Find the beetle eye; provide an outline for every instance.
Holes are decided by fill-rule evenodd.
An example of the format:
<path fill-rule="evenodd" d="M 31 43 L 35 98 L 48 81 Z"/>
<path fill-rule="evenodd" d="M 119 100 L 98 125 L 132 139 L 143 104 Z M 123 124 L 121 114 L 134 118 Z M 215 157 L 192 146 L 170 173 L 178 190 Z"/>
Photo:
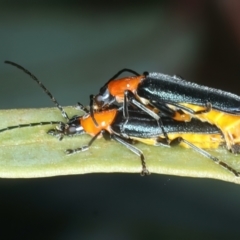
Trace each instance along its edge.
<path fill-rule="evenodd" d="M 68 129 L 69 134 L 73 134 L 76 133 L 76 127 L 74 126 L 70 126 Z"/>
<path fill-rule="evenodd" d="M 110 95 L 108 89 L 106 89 L 106 91 L 102 94 L 96 95 L 95 100 L 97 104 L 105 105 L 109 103 L 110 99 Z"/>

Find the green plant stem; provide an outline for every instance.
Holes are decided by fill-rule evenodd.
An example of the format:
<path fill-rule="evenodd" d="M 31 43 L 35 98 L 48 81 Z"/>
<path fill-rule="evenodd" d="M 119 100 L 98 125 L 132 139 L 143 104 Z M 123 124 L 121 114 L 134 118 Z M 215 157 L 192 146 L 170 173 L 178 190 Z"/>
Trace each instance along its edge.
<path fill-rule="evenodd" d="M 64 175 L 94 173 L 111 173 L 116 172 L 140 174 L 141 168 L 140 158 L 131 152 L 123 146 L 113 141 L 106 141 L 103 139 L 96 140 L 88 151 L 68 156 L 65 154 L 65 150 L 71 148 L 76 148 L 85 145 L 90 141 L 91 137 L 86 135 L 71 137 L 66 137 L 61 141 L 45 133 L 56 125 L 48 125 L 46 126 L 41 126 L 22 128 L 7 131 L 0 133 L 0 177 L 5 178 L 27 178 L 44 177 Z M 151 173 L 206 178 L 213 178 L 236 183 L 240 183 L 240 177 L 238 178 L 209 159 L 203 156 L 191 149 L 186 149 L 179 146 L 170 148 L 164 147 L 156 147 L 138 143 L 135 145 L 144 152 L 148 169 Z M 57 108 L 43 108 L 35 109 L 0 110 L 0 129 L 14 125 L 39 122 L 48 121 L 65 121 Z M 240 170 L 240 156 L 233 155 L 223 148 L 215 150 L 206 150 L 236 169 Z M 65 109 L 70 116 L 82 114 L 77 110 L 72 107 L 66 107 Z"/>

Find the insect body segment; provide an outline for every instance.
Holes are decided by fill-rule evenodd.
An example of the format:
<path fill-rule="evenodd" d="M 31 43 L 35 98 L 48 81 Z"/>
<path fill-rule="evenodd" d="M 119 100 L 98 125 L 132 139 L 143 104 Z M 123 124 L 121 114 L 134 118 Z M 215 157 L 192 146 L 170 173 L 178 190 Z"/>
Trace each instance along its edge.
<path fill-rule="evenodd" d="M 178 103 L 187 103 L 199 106 L 206 106 L 207 103 L 211 103 L 213 109 L 232 114 L 236 114 L 240 115 L 240 96 L 220 90 L 200 85 L 195 83 L 189 82 L 177 77 L 159 73 L 149 73 L 146 77 L 144 81 L 139 84 L 137 93 L 140 97 L 144 97 L 148 99 L 152 102 L 159 102 L 161 99 L 165 104 Z"/>
<path fill-rule="evenodd" d="M 190 121 L 192 117 L 205 121 L 217 126 L 222 131 L 227 143 L 227 148 L 234 153 L 240 153 L 240 123 L 240 96 L 220 90 L 199 85 L 195 83 L 188 82 L 179 77 L 158 73 L 145 73 L 145 75 L 138 75 L 131 77 L 112 80 L 107 82 L 97 95 L 93 99 L 92 104 L 95 105 L 91 108 L 100 109 L 105 109 L 105 107 L 117 102 L 123 103 L 124 110 L 123 115 L 128 120 L 128 105 L 130 104 L 144 111 L 154 118 L 158 123 L 163 132 L 165 128 L 161 120 L 162 117 L 167 116 L 179 121 Z M 127 85 L 131 79 L 134 83 L 130 89 Z M 167 139 L 169 134 L 164 134 Z"/>
<path fill-rule="evenodd" d="M 113 82 L 115 81 L 113 81 L 109 83 L 108 88 L 109 94 L 116 97 L 116 101 L 119 102 L 123 102 L 124 98 L 124 92 L 126 91 L 130 91 L 134 93 L 135 93 L 136 90 L 141 81 L 146 77 L 142 75 L 139 76 L 127 77 L 118 80 L 120 81 Z"/>
<path fill-rule="evenodd" d="M 202 121 L 208 121 L 209 123 L 214 124 L 223 132 L 228 149 L 235 153 L 240 152 L 240 96 L 220 90 L 198 85 L 198 84 L 188 82 L 181 79 L 175 78 L 168 75 L 156 73 L 150 73 L 146 80 L 140 83 L 138 92 L 139 96 L 144 96 L 151 99 L 152 104 L 161 111 L 162 105 L 159 99 L 161 99 L 167 106 L 175 111 L 180 109 L 186 113 L 190 114 L 192 117 L 200 119 Z M 161 83 L 161 87 L 160 91 L 156 91 L 156 87 Z"/>
<path fill-rule="evenodd" d="M 141 174 L 144 175 L 148 175 L 149 173 L 145 162 L 145 158 L 142 152 L 137 148 L 128 142 L 128 140 L 123 137 L 116 134 L 112 131 L 111 126 L 115 119 L 117 114 L 119 114 L 117 109 L 105 110 L 107 111 L 95 113 L 95 119 L 99 122 L 98 126 L 95 125 L 93 120 L 89 114 L 82 116 L 76 116 L 67 123 L 65 124 L 61 124 L 54 129 L 48 130 L 48 134 L 58 137 L 60 140 L 65 136 L 70 136 L 78 134 L 88 134 L 92 136 L 92 138 L 88 144 L 84 146 L 74 149 L 70 149 L 66 150 L 66 154 L 71 154 L 80 152 L 88 150 L 92 144 L 98 137 L 103 136 L 107 140 L 112 139 L 120 143 L 139 156 L 141 160 L 142 165 L 142 169 Z"/>
<path fill-rule="evenodd" d="M 90 115 L 86 115 L 78 118 L 79 127 L 75 123 L 74 127 L 77 129 L 81 126 L 84 133 L 89 134 L 93 137 L 87 145 L 76 149 L 68 149 L 66 153 L 70 154 L 88 150 L 91 145 L 96 139 L 97 137 L 102 136 L 106 139 L 113 139 L 122 144 L 140 157 L 142 165 L 142 175 L 150 174 L 147 169 L 144 155 L 139 149 L 131 144 L 136 141 L 155 146 L 174 146 L 179 144 L 185 147 L 191 148 L 206 157 L 212 160 L 231 172 L 236 176 L 240 176 L 238 172 L 226 163 L 211 155 L 201 148 L 216 148 L 225 143 L 223 136 L 218 128 L 208 123 L 204 123 L 196 119 L 193 119 L 189 122 L 179 122 L 167 117 L 162 118 L 163 123 L 170 140 L 170 144 L 166 139 L 161 129 L 154 118 L 142 111 L 129 109 L 129 119 L 127 123 L 123 117 L 123 110 L 112 109 L 111 110 L 95 113 L 96 120 L 98 120 L 99 126 L 97 129 Z M 54 135 L 59 135 L 59 129 L 49 130 L 49 134 Z M 68 131 L 66 131 L 61 134 L 69 135 L 72 134 Z M 65 129 L 72 127 L 71 124 L 67 123 Z"/>
<path fill-rule="evenodd" d="M 87 115 L 82 118 L 80 118 L 80 123 L 83 128 L 85 131 L 86 132 L 92 136 L 96 135 L 99 131 L 106 130 L 110 131 L 109 130 L 109 127 L 112 123 L 114 120 L 117 113 L 117 109 L 111 109 L 113 110 L 108 110 L 103 112 L 99 112 L 94 114 L 96 120 L 99 124 L 99 126 L 95 126 L 94 122 L 93 122 L 92 118 Z"/>
<path fill-rule="evenodd" d="M 226 113 L 219 111 L 215 110 L 213 110 L 207 114 L 200 114 L 196 117 L 202 121 L 206 121 L 215 125 L 222 130 L 227 146 L 227 148 L 233 152 L 234 153 L 239 153 L 240 151 L 240 116 Z M 197 111 L 199 108 L 198 106 L 187 104 L 182 104 L 185 106 Z"/>
<path fill-rule="evenodd" d="M 110 127 L 115 118 L 116 112 L 117 114 L 117 109 L 114 109 L 103 112 L 95 113 L 95 119 L 101 123 L 97 127 L 90 116 L 88 110 L 78 103 L 78 108 L 87 112 L 85 115 L 80 117 L 79 116 L 75 116 L 69 119 L 66 113 L 59 103 L 55 99 L 53 96 L 37 78 L 31 73 L 27 70 L 21 66 L 15 63 L 8 61 L 4 62 L 12 65 L 22 70 L 26 73 L 31 76 L 31 78 L 37 82 L 41 88 L 43 88 L 46 93 L 51 99 L 62 113 L 63 117 L 69 121 L 67 123 L 59 122 L 45 122 L 25 124 L 20 125 L 16 126 L 12 126 L 5 128 L 0 131 L 1 132 L 21 127 L 27 127 L 41 125 L 53 124 L 54 123 L 59 125 L 56 128 L 48 131 L 48 134 L 53 135 L 59 138 L 59 140 L 62 140 L 64 136 L 72 136 L 78 134 L 82 134 L 86 133 L 94 137 L 92 139 L 87 145 L 77 149 L 72 150 L 68 149 L 66 152 L 69 154 L 87 150 L 97 137 L 101 135 L 105 137 L 103 138 L 109 139 L 111 138 L 122 144 L 138 155 L 140 156 L 142 164 L 142 175 L 149 174 L 149 173 L 146 167 L 144 157 L 141 151 L 126 141 L 122 138 L 114 134 L 111 134 L 111 130 Z"/>
<path fill-rule="evenodd" d="M 179 122 L 175 120 L 168 117 L 163 117 L 162 120 L 165 130 L 167 133 L 171 142 L 178 138 L 182 138 L 200 148 L 216 148 L 225 143 L 224 139 L 221 133 L 218 128 L 213 125 L 207 123 L 203 123 L 195 118 L 190 122 Z M 130 117 L 127 124 L 125 122 L 120 112 L 116 117 L 115 120 L 111 126 L 112 131 L 117 134 L 129 138 L 145 143 L 157 146 L 161 145 L 168 146 L 168 144 L 161 129 L 153 118 L 144 112 L 137 110 L 129 110 Z M 190 147 L 184 144 L 182 144 L 186 147 Z"/>

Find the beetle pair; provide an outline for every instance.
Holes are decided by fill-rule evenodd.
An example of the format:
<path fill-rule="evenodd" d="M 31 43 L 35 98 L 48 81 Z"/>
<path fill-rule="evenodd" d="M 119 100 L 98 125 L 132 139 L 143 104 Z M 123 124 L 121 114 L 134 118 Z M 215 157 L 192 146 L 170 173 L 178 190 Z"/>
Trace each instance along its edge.
<path fill-rule="evenodd" d="M 203 122 L 207 121 L 211 124 L 215 125 L 223 132 L 228 149 L 235 153 L 240 153 L 240 96 L 220 90 L 199 85 L 195 83 L 188 82 L 179 77 L 158 73 L 145 73 L 144 75 L 140 75 L 128 69 L 124 69 L 111 79 L 100 89 L 100 93 L 94 97 L 91 97 L 91 109 L 101 109 L 109 106 L 115 102 L 123 102 L 124 112 L 125 117 L 127 118 L 127 111 L 128 109 L 126 105 L 129 102 L 147 113 L 157 120 L 163 116 L 168 116 L 180 121 L 189 121 L 192 117 L 197 118 Z M 130 71 L 137 76 L 123 78 L 114 80 L 115 77 L 125 71 Z M 151 108 L 159 109 L 159 115 L 148 109 Z M 179 115 L 179 110 L 183 111 L 185 115 Z"/>
<path fill-rule="evenodd" d="M 224 167 L 237 176 L 240 174 L 228 165 L 204 151 L 200 147 L 210 148 L 217 147 L 224 142 L 221 132 L 218 128 L 211 124 L 202 122 L 195 120 L 188 122 L 190 113 L 194 116 L 199 116 L 206 112 L 210 114 L 213 110 L 215 106 L 211 108 L 212 100 L 217 100 L 217 107 L 221 99 L 215 98 L 220 96 L 223 93 L 225 97 L 232 97 L 237 99 L 237 96 L 209 88 L 204 89 L 217 95 L 207 100 L 198 99 L 193 93 L 190 103 L 176 94 L 174 86 L 179 84 L 188 87 L 192 86 L 193 89 L 197 89 L 198 85 L 186 82 L 179 78 L 161 74 L 151 74 L 139 75 L 136 72 L 129 70 L 137 76 L 113 80 L 126 69 L 120 71 L 117 75 L 110 79 L 95 97 L 91 97 L 90 114 L 87 111 L 85 115 L 80 117 L 76 116 L 70 119 L 64 110 L 53 97 L 52 95 L 38 79 L 28 71 L 19 65 L 12 62 L 6 61 L 6 63 L 11 64 L 21 69 L 31 76 L 44 90 L 49 96 L 62 113 L 63 117 L 67 119 L 67 123 L 59 123 L 56 129 L 48 131 L 49 134 L 57 136 L 62 139 L 64 135 L 70 135 L 86 133 L 94 136 L 86 146 L 72 150 L 67 150 L 68 154 L 87 150 L 97 137 L 101 135 L 107 139 L 113 139 L 127 147 L 141 158 L 143 175 L 148 174 L 143 153 L 137 148 L 130 143 L 134 140 L 153 145 L 174 145 L 182 143 L 190 147 Z M 159 96 L 157 86 L 160 87 L 159 83 L 159 79 L 163 79 L 163 95 Z M 123 106 L 118 109 L 112 106 L 115 101 L 119 102 L 123 102 Z M 51 122 L 45 122 L 44 123 L 24 124 L 19 127 L 47 124 L 53 123 Z M 196 101 L 196 107 L 202 106 L 204 108 L 195 110 L 191 109 L 192 101 Z M 199 136 L 200 146 L 193 142 L 193 136 Z M 208 140 L 210 146 L 203 146 L 202 136 Z M 169 86 L 173 88 L 171 94 L 167 95 Z M 133 105 L 141 109 L 132 108 L 128 106 L 129 102 Z M 13 126 L 2 130 L 13 129 L 20 126 Z M 181 89 L 184 93 L 184 87 Z M 177 121 L 172 118 L 183 121 Z M 183 112 L 188 114 L 181 114 Z M 100 109 L 101 111 L 95 111 Z"/>

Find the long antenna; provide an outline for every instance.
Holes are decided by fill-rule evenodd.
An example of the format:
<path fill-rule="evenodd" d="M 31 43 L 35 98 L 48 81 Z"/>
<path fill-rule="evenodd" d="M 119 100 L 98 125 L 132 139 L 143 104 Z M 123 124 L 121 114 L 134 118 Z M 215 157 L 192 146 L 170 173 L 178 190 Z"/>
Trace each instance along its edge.
<path fill-rule="evenodd" d="M 0 128 L 0 132 L 2 132 L 15 129 L 19 128 L 30 127 L 40 126 L 47 125 L 60 124 L 63 122 L 57 121 L 49 121 L 47 122 L 40 122 L 36 123 L 22 124 L 11 126 L 1 129 Z"/>
<path fill-rule="evenodd" d="M 35 80 L 38 84 L 51 99 L 57 107 L 61 112 L 62 116 L 68 120 L 69 120 L 69 118 L 67 114 L 64 110 L 63 108 L 57 101 L 44 85 L 38 80 L 36 76 L 33 75 L 33 74 L 23 67 L 13 62 L 9 61 L 5 61 L 6 64 L 9 64 L 14 66 L 20 69 L 30 76 L 33 80 Z"/>

